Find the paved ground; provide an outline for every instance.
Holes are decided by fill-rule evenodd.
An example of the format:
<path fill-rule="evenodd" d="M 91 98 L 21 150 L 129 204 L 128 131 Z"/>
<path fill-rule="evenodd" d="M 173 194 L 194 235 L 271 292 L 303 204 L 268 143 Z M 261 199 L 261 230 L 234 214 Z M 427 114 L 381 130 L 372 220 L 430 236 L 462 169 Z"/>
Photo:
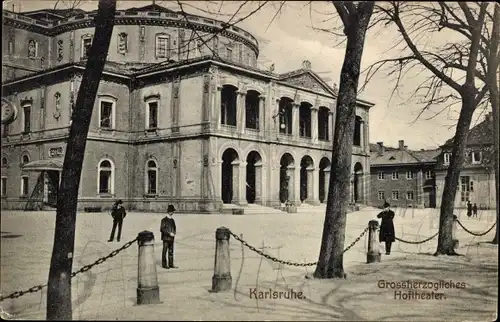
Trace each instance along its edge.
<path fill-rule="evenodd" d="M 231 240 L 231 269 L 233 280 L 233 291 L 226 293 L 210 293 L 215 248 L 214 232 L 217 227 L 226 226 L 255 246 L 265 245 L 266 251 L 280 258 L 300 262 L 312 262 L 317 260 L 324 216 L 320 214 L 282 214 L 268 215 L 176 215 L 178 231 L 176 250 L 177 271 L 161 269 L 161 241 L 157 240 L 155 245 L 160 293 L 162 304 L 147 306 L 135 306 L 137 281 L 137 245 L 132 246 L 115 257 L 73 279 L 73 318 L 89 320 L 105 319 L 116 320 L 141 319 L 162 320 L 423 320 L 493 320 L 496 316 L 498 289 L 497 246 L 486 243 L 492 239 L 494 230 L 482 237 L 475 237 L 458 228 L 461 257 L 431 256 L 437 245 L 436 238 L 422 245 L 395 244 L 391 256 L 383 255 L 382 263 L 366 265 L 366 238 L 362 238 L 344 257 L 344 265 L 349 278 L 345 280 L 312 280 L 303 278 L 315 268 L 281 267 L 245 249 L 235 239 Z M 55 212 L 4 212 L 1 216 L 1 295 L 46 282 L 53 242 Z M 108 214 L 82 213 L 78 215 L 74 270 L 107 254 L 133 238 L 142 230 L 151 230 L 159 237 L 160 214 L 130 213 L 125 220 L 123 237 L 120 243 L 107 243 L 112 220 Z M 409 280 L 436 282 L 441 280 L 465 283 L 465 288 L 439 289 L 445 299 L 437 300 L 395 300 L 395 289 L 379 288 L 379 280 L 394 282 Z M 421 240 L 437 232 L 437 210 L 409 210 L 398 210 L 395 222 L 398 237 L 410 240 Z M 2 310 L 11 314 L 5 317 L 24 319 L 45 319 L 46 294 L 45 290 L 0 303 Z M 368 208 L 348 215 L 346 235 L 346 245 L 355 240 L 378 211 Z M 292 289 L 296 292 L 302 291 L 307 299 L 258 300 L 249 297 L 251 288 L 257 287 L 259 291 Z M 461 221 L 472 231 L 481 232 L 487 230 L 494 222 L 493 212 L 482 212 L 480 219 L 470 219 L 460 213 Z M 419 288 L 417 292 L 429 291 Z"/>

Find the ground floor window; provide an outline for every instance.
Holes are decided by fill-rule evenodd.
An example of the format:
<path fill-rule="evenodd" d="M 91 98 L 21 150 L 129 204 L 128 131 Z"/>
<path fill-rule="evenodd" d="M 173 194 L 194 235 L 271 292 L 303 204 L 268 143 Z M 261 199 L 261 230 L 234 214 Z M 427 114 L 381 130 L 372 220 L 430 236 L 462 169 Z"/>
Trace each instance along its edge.
<path fill-rule="evenodd" d="M 395 190 L 393 191 L 392 192 L 392 199 L 395 200 L 399 200 L 399 191 Z"/>
<path fill-rule="evenodd" d="M 23 176 L 21 179 L 21 196 L 28 196 L 29 190 L 29 177 L 27 176 Z"/>
<path fill-rule="evenodd" d="M 98 192 L 101 194 L 112 194 L 114 189 L 113 182 L 114 168 L 112 164 L 109 160 L 104 160 L 100 162 L 99 167 L 99 175 Z"/>
<path fill-rule="evenodd" d="M 383 191 L 378 191 L 378 200 L 385 200 L 385 192 Z"/>
<path fill-rule="evenodd" d="M 413 200 L 414 198 L 414 192 L 412 191 L 407 191 L 406 198 L 407 196 L 407 200 Z"/>

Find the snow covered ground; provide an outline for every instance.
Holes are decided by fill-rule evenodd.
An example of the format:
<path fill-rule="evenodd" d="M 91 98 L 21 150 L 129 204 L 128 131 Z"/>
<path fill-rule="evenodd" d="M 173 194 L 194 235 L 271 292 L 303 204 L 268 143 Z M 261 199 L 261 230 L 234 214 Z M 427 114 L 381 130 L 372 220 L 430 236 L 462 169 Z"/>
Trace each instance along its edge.
<path fill-rule="evenodd" d="M 225 293 L 210 293 L 214 261 L 216 228 L 224 225 L 255 247 L 265 246 L 265 251 L 282 259 L 298 262 L 315 262 L 318 257 L 324 218 L 324 214 L 214 215 L 175 215 L 178 232 L 176 242 L 176 270 L 161 269 L 161 243 L 159 229 L 162 214 L 144 213 L 129 213 L 125 220 L 121 242 L 107 243 L 112 222 L 108 213 L 78 213 L 74 270 L 93 262 L 137 236 L 140 231 L 149 230 L 155 233 L 156 239 L 155 247 L 161 304 L 136 306 L 137 270 L 137 244 L 133 245 L 113 258 L 73 278 L 73 318 L 89 320 L 105 319 L 114 320 L 138 319 L 153 320 L 419 320 L 490 320 L 496 317 L 498 290 L 497 246 L 489 244 L 494 235 L 494 229 L 483 237 L 474 237 L 458 227 L 461 257 L 431 256 L 437 246 L 437 237 L 422 245 L 412 245 L 395 242 L 391 256 L 382 255 L 382 263 L 366 264 L 366 236 L 344 255 L 344 267 L 348 275 L 346 280 L 313 280 L 303 278 L 316 268 L 284 267 L 258 256 L 232 238 L 230 242 L 233 290 Z M 55 212 L 13 212 L 3 211 L 1 215 L 1 295 L 47 283 L 53 240 Z M 433 235 L 438 230 L 438 209 L 396 209 L 395 223 L 397 236 L 406 240 L 418 241 Z M 396 289 L 381 288 L 381 280 L 392 282 L 415 280 L 431 282 L 450 281 L 464 284 L 463 288 L 441 288 L 433 292 L 442 294 L 443 299 L 421 300 L 406 300 L 395 298 L 395 290 L 408 294 L 408 289 Z M 46 288 L 39 292 L 0 302 L 4 317 L 23 319 L 45 319 Z M 379 210 L 370 207 L 348 215 L 345 246 L 355 240 Z M 456 210 L 460 219 L 470 231 L 485 232 L 494 222 L 494 211 L 481 211 L 479 219 L 471 219 Z M 262 291 L 302 291 L 306 299 L 261 299 L 249 298 L 252 287 Z M 420 293 L 433 290 L 420 288 L 413 291 Z"/>

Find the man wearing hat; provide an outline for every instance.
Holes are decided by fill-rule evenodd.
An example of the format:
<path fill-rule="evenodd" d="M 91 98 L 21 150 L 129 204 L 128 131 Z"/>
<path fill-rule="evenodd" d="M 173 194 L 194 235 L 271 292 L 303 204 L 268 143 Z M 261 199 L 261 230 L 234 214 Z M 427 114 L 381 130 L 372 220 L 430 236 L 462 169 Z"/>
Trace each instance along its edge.
<path fill-rule="evenodd" d="M 117 241 L 119 242 L 121 237 L 123 221 L 124 217 L 125 219 L 126 213 L 125 208 L 122 206 L 123 202 L 122 200 L 117 200 L 113 205 L 111 211 L 111 215 L 113 219 L 113 225 L 110 237 L 108 241 L 108 242 L 112 242 L 114 239 L 115 231 L 118 225 L 118 230 Z"/>
<path fill-rule="evenodd" d="M 162 258 L 162 268 L 178 268 L 174 264 L 174 241 L 176 233 L 176 226 L 175 221 L 172 216 L 176 210 L 173 205 L 168 205 L 167 210 L 167 215 L 161 220 L 161 224 L 160 229 L 163 243 Z M 167 262 L 167 251 L 168 253 L 168 265 Z"/>
<path fill-rule="evenodd" d="M 394 216 L 395 218 L 395 213 L 389 209 L 390 205 L 386 200 L 383 206 L 384 210 L 377 215 L 377 218 L 383 218 L 380 225 L 379 240 L 381 242 L 385 242 L 386 255 L 390 255 L 392 243 L 395 241 L 395 231 L 393 221 Z"/>

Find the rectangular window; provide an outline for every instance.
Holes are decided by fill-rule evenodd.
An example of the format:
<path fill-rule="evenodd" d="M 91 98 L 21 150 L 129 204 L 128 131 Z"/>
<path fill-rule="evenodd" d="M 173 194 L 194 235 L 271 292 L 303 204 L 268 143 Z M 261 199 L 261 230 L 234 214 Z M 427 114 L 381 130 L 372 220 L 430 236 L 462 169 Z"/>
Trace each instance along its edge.
<path fill-rule="evenodd" d="M 24 119 L 23 118 L 24 122 L 23 133 L 29 133 L 31 130 L 30 123 L 31 125 L 31 106 L 29 105 L 27 105 L 23 107 Z"/>
<path fill-rule="evenodd" d="M 383 172 L 378 172 L 378 179 L 380 180 L 384 180 L 385 178 L 385 173 Z"/>
<path fill-rule="evenodd" d="M 111 171 L 109 170 L 100 170 L 99 177 L 99 193 L 104 194 L 112 193 L 111 192 Z"/>
<path fill-rule="evenodd" d="M 7 196 L 7 179 L 6 177 L 2 177 L 1 180 L 1 196 L 3 197 Z"/>
<path fill-rule="evenodd" d="M 444 153 L 443 158 L 444 156 L 444 163 L 445 165 L 449 165 L 450 164 L 451 154 L 452 153 Z"/>
<path fill-rule="evenodd" d="M 394 200 L 398 200 L 399 198 L 399 191 L 395 190 L 393 191 L 392 192 L 392 199 Z"/>
<path fill-rule="evenodd" d="M 426 171 L 426 179 L 432 179 L 433 177 L 433 172 L 431 170 L 427 170 L 429 171 Z"/>
<path fill-rule="evenodd" d="M 90 37 L 85 37 L 83 38 L 82 39 L 82 58 L 88 58 L 88 56 L 89 56 L 92 43 L 92 38 Z"/>
<path fill-rule="evenodd" d="M 148 170 L 148 194 L 156 194 L 157 192 L 157 187 L 156 189 L 157 184 L 156 179 L 157 181 L 156 171 L 154 170 Z"/>
<path fill-rule="evenodd" d="M 102 128 L 111 129 L 113 124 L 112 120 L 113 116 L 113 103 L 111 102 L 101 101 L 100 112 L 100 127 Z"/>
<path fill-rule="evenodd" d="M 226 48 L 226 57 L 228 60 L 232 60 L 233 52 L 232 48 Z"/>
<path fill-rule="evenodd" d="M 170 38 L 167 36 L 157 36 L 156 39 L 156 57 L 159 58 L 167 58 L 169 57 L 170 49 Z"/>
<path fill-rule="evenodd" d="M 385 192 L 383 191 L 378 191 L 378 200 L 385 200 Z"/>
<path fill-rule="evenodd" d="M 148 103 L 148 121 L 147 128 L 150 129 L 156 129 L 158 125 L 158 102 L 152 102 Z"/>
<path fill-rule="evenodd" d="M 409 180 L 414 178 L 414 173 L 411 171 L 407 171 L 406 174 L 406 179 L 407 179 Z"/>
<path fill-rule="evenodd" d="M 475 151 L 477 152 L 472 152 L 472 164 L 479 164 L 481 163 L 482 155 L 480 151 Z"/>
<path fill-rule="evenodd" d="M 407 191 L 406 195 L 406 199 L 408 200 L 412 200 L 414 199 L 414 195 L 413 191 Z"/>
<path fill-rule="evenodd" d="M 392 180 L 398 180 L 399 178 L 399 173 L 397 172 L 392 172 Z"/>
<path fill-rule="evenodd" d="M 28 196 L 29 190 L 29 177 L 27 176 L 23 176 L 21 179 L 21 196 Z"/>

